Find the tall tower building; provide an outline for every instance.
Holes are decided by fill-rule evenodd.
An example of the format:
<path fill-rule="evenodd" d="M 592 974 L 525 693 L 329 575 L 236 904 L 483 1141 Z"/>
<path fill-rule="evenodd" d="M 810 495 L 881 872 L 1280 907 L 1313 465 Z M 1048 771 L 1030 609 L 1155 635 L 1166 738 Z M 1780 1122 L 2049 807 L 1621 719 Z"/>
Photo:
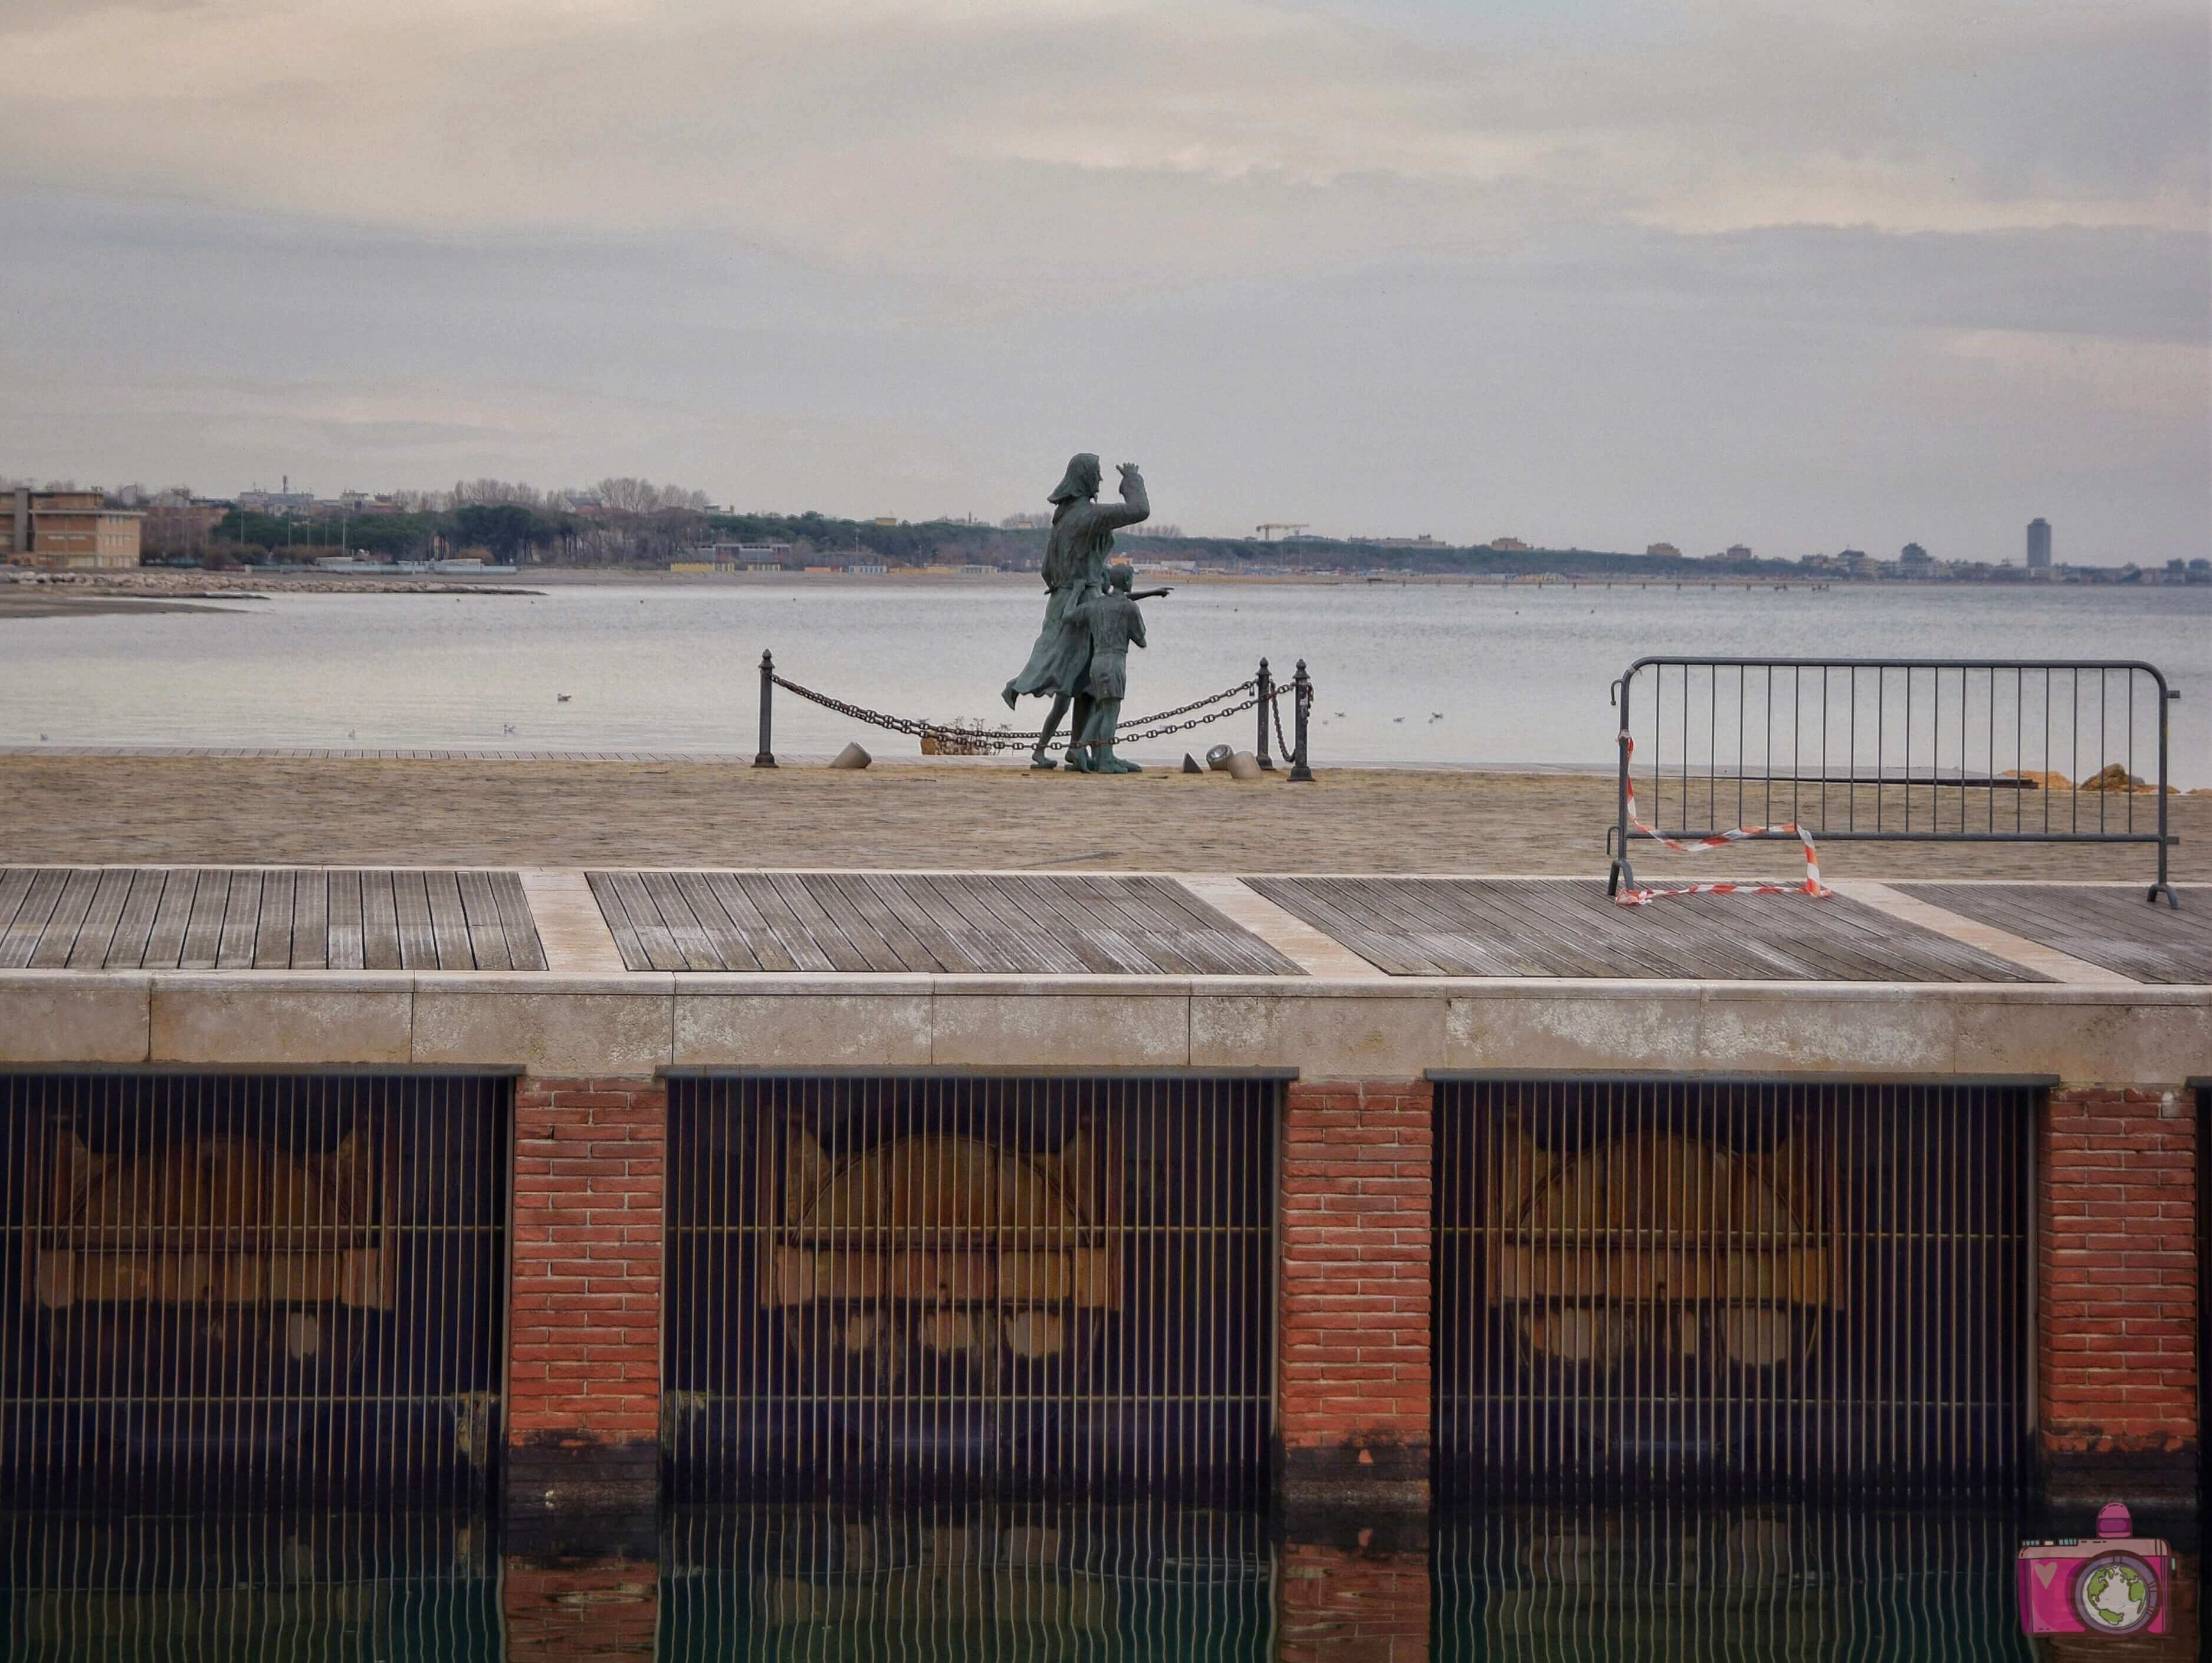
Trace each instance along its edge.
<path fill-rule="evenodd" d="M 2048 571 L 2051 567 L 2051 527 L 2046 519 L 2038 516 L 2028 524 L 2027 533 L 2027 567 L 2031 571 Z"/>

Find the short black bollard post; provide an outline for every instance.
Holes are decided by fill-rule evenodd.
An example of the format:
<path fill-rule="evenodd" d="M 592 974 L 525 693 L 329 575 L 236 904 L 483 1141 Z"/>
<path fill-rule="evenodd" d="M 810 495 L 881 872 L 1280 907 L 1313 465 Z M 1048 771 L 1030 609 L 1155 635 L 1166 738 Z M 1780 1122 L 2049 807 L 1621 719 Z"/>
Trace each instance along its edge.
<path fill-rule="evenodd" d="M 771 652 L 764 650 L 760 662 L 759 718 L 759 747 L 752 765 L 756 768 L 774 768 L 777 766 L 772 749 L 772 704 L 775 672 Z"/>
<path fill-rule="evenodd" d="M 1314 694 L 1305 660 L 1298 659 L 1292 683 L 1294 706 L 1293 754 L 1287 778 L 1289 783 L 1310 783 L 1315 780 L 1310 766 L 1308 747 L 1309 716 Z"/>
<path fill-rule="evenodd" d="M 1269 750 L 1269 725 L 1273 688 L 1267 659 L 1263 657 L 1260 661 L 1257 676 L 1257 738 L 1255 756 L 1258 767 L 1264 771 L 1274 771 Z"/>

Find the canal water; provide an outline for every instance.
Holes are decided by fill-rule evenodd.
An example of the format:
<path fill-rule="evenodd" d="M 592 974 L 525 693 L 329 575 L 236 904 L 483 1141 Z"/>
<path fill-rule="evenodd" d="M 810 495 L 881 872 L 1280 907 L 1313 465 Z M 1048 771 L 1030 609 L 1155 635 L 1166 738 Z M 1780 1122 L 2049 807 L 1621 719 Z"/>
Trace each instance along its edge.
<path fill-rule="evenodd" d="M 841 699 L 909 718 L 1006 723 L 997 689 L 1023 663 L 1042 618 L 1036 580 L 762 577 L 664 582 L 543 583 L 543 592 L 435 595 L 285 593 L 186 612 L 0 619 L 0 745 L 180 745 L 753 753 L 760 653 L 772 648 L 783 675 Z M 1178 707 L 1251 677 L 1263 653 L 1285 678 L 1302 658 L 1317 679 L 1313 756 L 1331 765 L 1611 768 L 1619 725 L 1607 688 L 1642 654 L 2151 660 L 2182 695 L 2172 709 L 2174 783 L 2212 786 L 2212 587 L 1870 585 L 1712 589 L 1596 584 L 1498 586 L 1218 583 L 1187 585 L 1147 606 L 1148 649 L 1132 657 L 1130 716 Z M 917 743 L 786 695 L 776 702 L 776 750 L 798 756 L 832 754 L 856 737 L 882 757 L 918 757 Z M 1139 747 L 1142 760 L 1173 762 L 1185 749 L 1253 741 L 1249 715 Z"/>
<path fill-rule="evenodd" d="M 1591 1663 L 1616 1659 L 1810 1663 L 1814 1660 L 1971 1660 L 2197 1655 L 2194 1526 L 2145 1517 L 2137 1526 L 2187 1551 L 2164 1641 L 2027 1641 L 2014 1617 L 2014 1557 L 2022 1536 L 2090 1530 L 2088 1512 L 2047 1518 L 1954 1507 L 1872 1511 L 1781 1506 L 1527 1508 L 1447 1515 L 1433 1526 L 1290 1521 L 1249 1513 L 1139 1505 L 983 1504 L 897 1510 L 800 1506 L 684 1508 L 623 1534 L 505 1531 L 469 1514 L 331 1514 L 296 1518 L 4 1516 L 0 1658 L 115 1663 L 535 1663 L 535 1660 L 1037 1660 L 1412 1663 L 1419 1659 Z"/>

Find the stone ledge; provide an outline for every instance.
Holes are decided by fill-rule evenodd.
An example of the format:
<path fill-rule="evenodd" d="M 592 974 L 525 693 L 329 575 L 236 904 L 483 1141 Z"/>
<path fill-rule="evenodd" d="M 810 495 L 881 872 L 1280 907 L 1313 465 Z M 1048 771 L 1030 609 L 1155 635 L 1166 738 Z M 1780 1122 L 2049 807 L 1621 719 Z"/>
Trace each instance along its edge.
<path fill-rule="evenodd" d="M 516 1066 L 562 1076 L 647 1075 L 666 1068 L 1289 1069 L 1308 1077 L 1414 1078 L 1438 1071 L 1808 1074 L 1863 1077 L 2057 1077 L 2069 1083 L 2176 1084 L 2212 1069 L 2212 987 L 2106 988 L 1550 980 L 864 976 L 743 974 L 209 971 L 178 972 L 0 971 L 0 1064 L 12 1066 L 119 1065 Z"/>
<path fill-rule="evenodd" d="M 86 1063 L 143 1063 L 149 1058 L 151 1044 L 151 977 L 144 972 L 0 972 L 0 1065 L 65 1060 Z"/>

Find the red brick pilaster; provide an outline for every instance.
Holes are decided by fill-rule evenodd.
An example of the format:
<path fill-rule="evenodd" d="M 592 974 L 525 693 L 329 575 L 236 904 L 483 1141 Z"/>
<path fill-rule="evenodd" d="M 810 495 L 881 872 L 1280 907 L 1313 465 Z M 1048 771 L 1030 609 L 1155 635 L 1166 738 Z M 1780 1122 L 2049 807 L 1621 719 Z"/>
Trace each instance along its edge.
<path fill-rule="evenodd" d="M 666 1089 L 654 1080 L 526 1078 L 518 1086 L 516 1107 L 508 1457 L 510 1499 L 523 1506 L 648 1503 L 658 1491 L 663 1200 L 666 1125 Z"/>
<path fill-rule="evenodd" d="M 1431 1313 L 1431 1309 L 1432 1091 L 1426 1081 L 1297 1083 L 1289 1087 L 1283 1144 L 1281 1342 L 1279 1413 L 1285 1491 L 1295 1499 L 1426 1502 L 1432 1430 Z"/>
<path fill-rule="evenodd" d="M 2063 1489 L 2079 1483 L 2136 1489 L 2193 1485 L 2197 1425 L 2195 1117 L 2189 1094 L 2178 1090 L 2099 1087 L 2054 1090 L 2049 1097 L 2039 1197 L 2039 1415 L 2044 1459 L 2054 1483 Z"/>

